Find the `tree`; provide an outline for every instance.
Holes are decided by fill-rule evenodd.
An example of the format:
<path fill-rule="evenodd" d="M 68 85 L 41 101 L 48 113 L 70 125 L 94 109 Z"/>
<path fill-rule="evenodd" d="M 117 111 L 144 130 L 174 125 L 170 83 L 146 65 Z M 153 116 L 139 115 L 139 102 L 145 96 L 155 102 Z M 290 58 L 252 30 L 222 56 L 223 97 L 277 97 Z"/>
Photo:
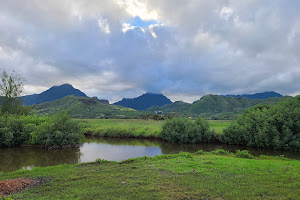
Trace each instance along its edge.
<path fill-rule="evenodd" d="M 9 75 L 4 69 L 1 76 L 0 88 L 1 102 L 0 101 L 1 107 L 1 112 L 4 114 L 23 114 L 24 112 L 28 112 L 28 109 L 24 109 L 22 102 L 22 98 L 20 96 L 22 92 L 22 89 L 24 78 L 15 72 L 10 73 Z"/>

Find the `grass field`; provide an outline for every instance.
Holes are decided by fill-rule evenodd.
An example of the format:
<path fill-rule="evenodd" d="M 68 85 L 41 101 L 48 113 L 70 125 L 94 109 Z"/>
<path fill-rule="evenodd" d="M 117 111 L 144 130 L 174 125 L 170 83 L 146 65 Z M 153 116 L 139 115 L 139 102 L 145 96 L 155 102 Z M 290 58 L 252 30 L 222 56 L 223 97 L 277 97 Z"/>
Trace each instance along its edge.
<path fill-rule="evenodd" d="M 211 129 L 215 130 L 216 134 L 221 134 L 223 133 L 223 129 L 227 128 L 232 122 L 232 120 L 208 120 Z"/>
<path fill-rule="evenodd" d="M 83 128 L 83 132 L 90 134 L 94 136 L 117 137 L 133 137 L 154 138 L 159 138 L 159 135 L 162 129 L 162 124 L 163 126 L 164 121 L 147 120 L 129 119 L 75 119 L 82 124 Z M 210 125 L 211 129 L 215 130 L 217 134 L 221 134 L 224 128 L 226 128 L 232 122 L 229 120 L 209 120 Z"/>
<path fill-rule="evenodd" d="M 24 177 L 29 178 L 38 178 L 46 181 L 43 185 L 11 196 L 14 199 L 129 199 L 240 199 L 299 199 L 300 193 L 300 162 L 295 160 L 290 160 L 283 158 L 268 157 L 264 156 L 254 159 L 236 158 L 233 154 L 225 155 L 218 155 L 224 153 L 219 151 L 219 153 L 194 153 L 196 154 L 185 153 L 157 156 L 153 158 L 145 157 L 127 160 L 120 162 L 110 162 L 106 163 L 100 162 L 70 165 L 62 165 L 53 167 L 35 168 L 32 170 L 22 170 L 11 173 L 0 173 L 0 181 L 5 180 Z"/>
<path fill-rule="evenodd" d="M 83 127 L 83 131 L 85 134 L 88 133 L 94 136 L 117 137 L 133 137 L 154 138 L 158 138 L 162 128 L 163 121 L 146 120 L 130 119 L 76 119 L 81 123 Z"/>

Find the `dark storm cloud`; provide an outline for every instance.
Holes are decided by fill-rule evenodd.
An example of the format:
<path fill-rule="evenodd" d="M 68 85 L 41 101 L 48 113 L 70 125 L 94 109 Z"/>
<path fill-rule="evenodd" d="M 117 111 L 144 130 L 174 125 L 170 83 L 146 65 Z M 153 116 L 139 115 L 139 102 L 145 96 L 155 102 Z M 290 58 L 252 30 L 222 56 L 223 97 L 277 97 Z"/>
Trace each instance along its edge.
<path fill-rule="evenodd" d="M 14 69 L 27 78 L 25 93 L 39 92 L 55 84 L 70 83 L 90 95 L 115 101 L 123 97 L 133 97 L 147 91 L 164 93 L 174 100 L 182 100 L 193 101 L 205 94 L 248 93 L 273 90 L 286 94 L 298 94 L 300 82 L 300 60 L 299 56 L 300 38 L 299 1 L 269 0 L 264 1 L 256 0 L 239 1 L 235 0 L 207 0 L 199 1 L 149 0 L 114 1 L 108 0 L 56 0 L 50 1 L 26 0 L 22 1 L 12 0 L 8 1 L 0 0 L 0 66 L 9 70 Z"/>

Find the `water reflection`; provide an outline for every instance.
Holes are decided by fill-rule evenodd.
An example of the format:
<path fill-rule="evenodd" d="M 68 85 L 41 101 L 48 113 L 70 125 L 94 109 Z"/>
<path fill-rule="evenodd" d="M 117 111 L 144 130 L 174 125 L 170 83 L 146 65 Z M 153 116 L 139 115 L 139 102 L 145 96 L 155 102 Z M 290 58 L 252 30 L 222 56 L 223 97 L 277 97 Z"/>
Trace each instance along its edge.
<path fill-rule="evenodd" d="M 49 150 L 37 148 L 27 147 L 16 147 L 14 148 L 0 148 L 0 171 L 8 172 L 9 171 L 13 171 L 24 168 L 31 168 L 34 166 L 52 166 L 62 164 L 72 164 L 76 163 L 80 160 L 81 154 L 80 149 L 78 148 L 54 150 Z"/>
<path fill-rule="evenodd" d="M 115 161 L 120 161 L 131 158 L 135 157 L 150 156 L 161 155 L 162 153 L 159 147 L 155 147 L 131 144 L 111 144 L 99 143 L 99 141 L 97 142 L 85 143 L 81 149 L 82 155 L 83 155 L 81 158 L 81 162 L 89 162 L 94 161 L 98 158 Z"/>
<path fill-rule="evenodd" d="M 98 158 L 109 160 L 118 161 L 124 160 L 129 158 L 147 156 L 152 156 L 164 154 L 172 154 L 181 152 L 181 151 L 193 153 L 201 149 L 205 151 L 211 151 L 219 149 L 224 149 L 233 152 L 246 149 L 252 154 L 256 156 L 263 155 L 277 156 L 284 155 L 291 158 L 300 160 L 300 152 L 294 152 L 264 149 L 251 148 L 233 145 L 215 144 L 174 144 L 156 140 L 148 140 L 116 138 L 85 138 L 83 144 L 80 148 L 66 149 L 58 149 L 50 150 L 28 147 L 6 148 L 0 148 L 0 171 L 8 172 L 20 169 L 30 169 L 36 166 L 52 166 L 62 164 L 72 164 L 80 162 L 90 162 L 94 161 Z"/>

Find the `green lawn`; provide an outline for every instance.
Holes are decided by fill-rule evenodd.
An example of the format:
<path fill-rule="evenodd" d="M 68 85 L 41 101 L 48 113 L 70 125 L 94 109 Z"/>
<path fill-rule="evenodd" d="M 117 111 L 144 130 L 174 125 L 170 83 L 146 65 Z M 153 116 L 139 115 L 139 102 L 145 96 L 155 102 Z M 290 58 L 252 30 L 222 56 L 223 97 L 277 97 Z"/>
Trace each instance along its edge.
<path fill-rule="evenodd" d="M 260 158 L 252 159 L 237 158 L 232 155 L 219 155 L 220 153 L 204 153 L 204 155 L 196 154 L 184 153 L 173 155 L 167 155 L 157 156 L 153 158 L 145 157 L 127 160 L 122 162 L 96 163 L 90 163 L 70 165 L 62 165 L 54 167 L 35 168 L 32 170 L 22 170 L 11 173 L 0 173 L 0 180 L 4 180 L 23 177 L 29 178 L 33 178 L 37 177 L 46 180 L 44 184 L 38 187 L 10 196 L 15 199 L 129 199 L 240 199 L 299 199 L 300 193 L 300 161 L 265 156 Z"/>
<path fill-rule="evenodd" d="M 75 119 L 82 124 L 84 133 L 88 133 L 94 136 L 118 137 L 133 137 L 154 138 L 159 138 L 159 135 L 162 129 L 162 124 L 163 126 L 164 121 L 147 120 L 129 119 Z M 217 134 L 221 134 L 224 128 L 226 128 L 232 122 L 229 120 L 209 120 L 211 128 L 215 130 Z"/>

